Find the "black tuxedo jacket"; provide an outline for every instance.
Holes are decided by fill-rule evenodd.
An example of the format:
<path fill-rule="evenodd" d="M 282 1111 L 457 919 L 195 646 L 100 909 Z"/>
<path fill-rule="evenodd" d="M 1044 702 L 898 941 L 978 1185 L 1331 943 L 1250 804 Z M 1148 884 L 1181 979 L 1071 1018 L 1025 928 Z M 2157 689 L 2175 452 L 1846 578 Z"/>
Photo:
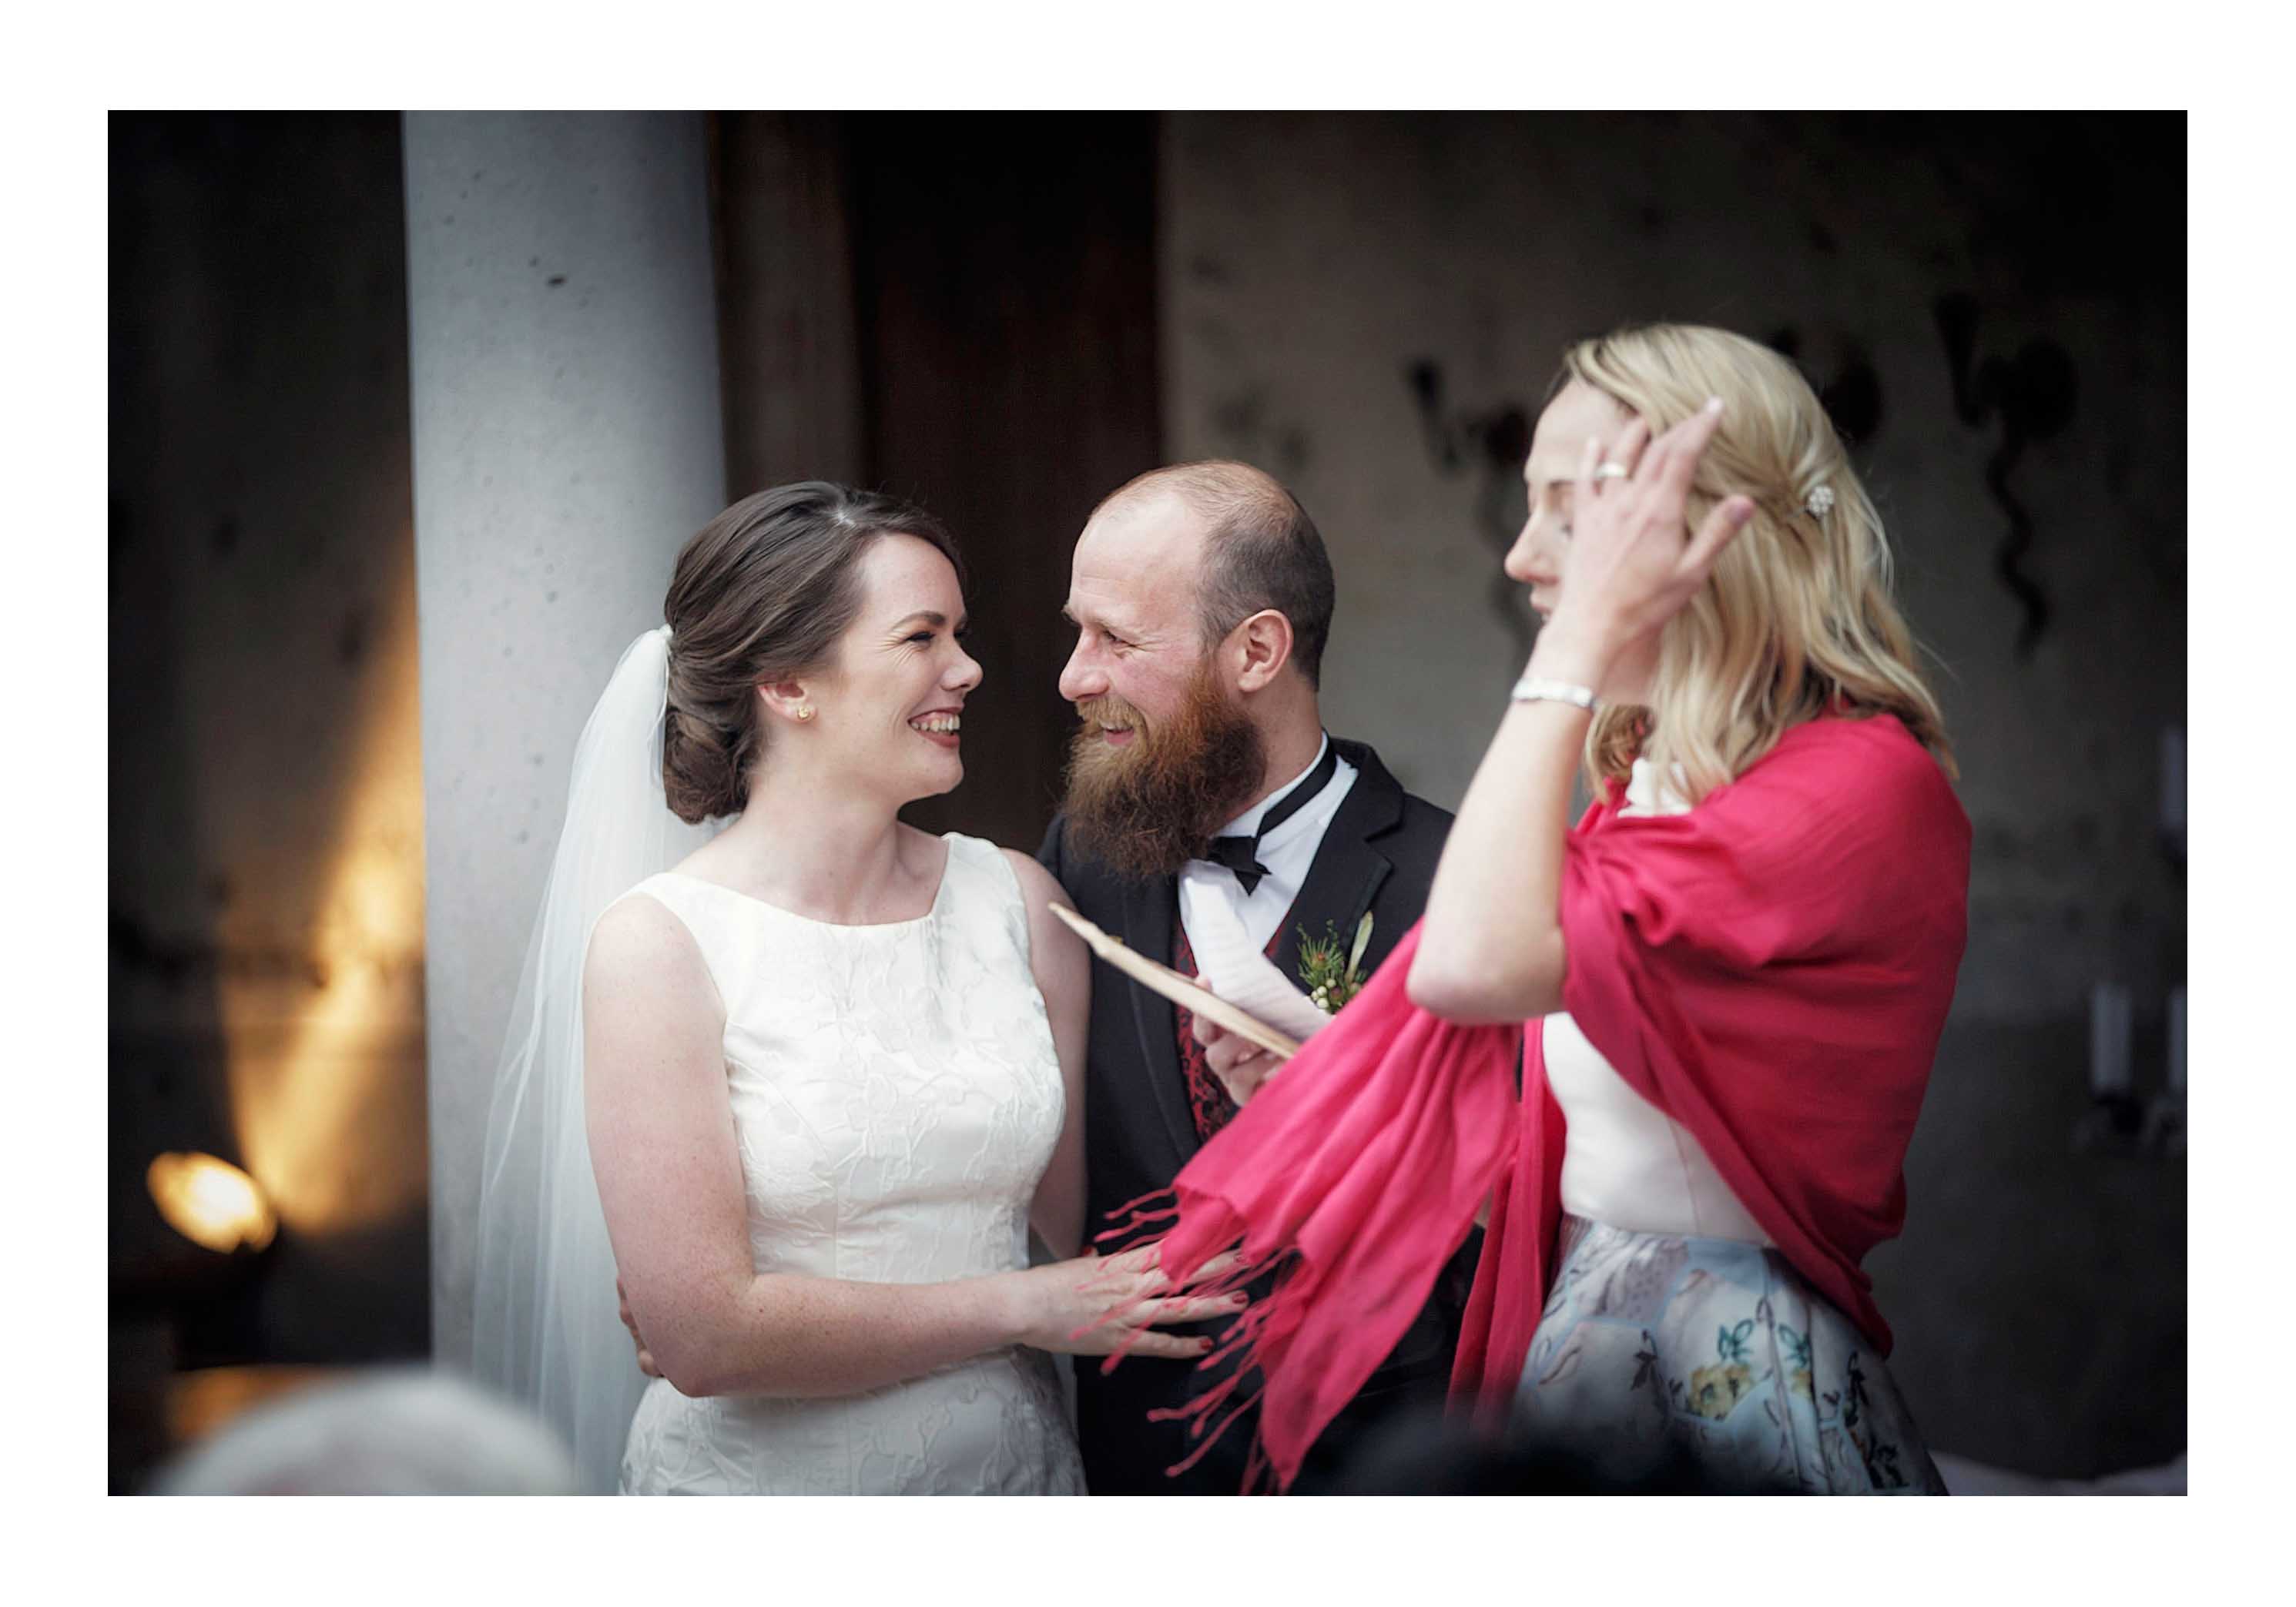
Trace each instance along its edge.
<path fill-rule="evenodd" d="M 1114 1207 L 1167 1186 L 1200 1146 L 1188 1111 L 1172 1004 L 1095 961 L 1086 1079 L 1087 1237 L 1102 1229 Z M 1331 923 L 1346 942 L 1367 909 L 1375 918 L 1365 964 L 1374 969 L 1422 914 L 1452 816 L 1404 791 L 1369 747 L 1332 738 L 1334 748 L 1359 774 L 1326 831 L 1275 950 L 1275 963 L 1288 977 L 1297 979 L 1301 931 L 1321 939 Z M 1183 1423 L 1148 1421 L 1151 1409 L 1178 1406 L 1217 1379 L 1189 1362 L 1134 1356 L 1103 1376 L 1098 1357 L 1076 1357 L 1079 1439 L 1092 1494 L 1238 1494 L 1257 1413 L 1236 1422 L 1205 1458 L 1177 1479 L 1165 1472 L 1195 1448 Z M 1363 1444 L 1388 1424 L 1441 1400 L 1480 1235 L 1472 1235 L 1394 1352 L 1317 1443 L 1296 1488 L 1308 1492 L 1329 1482 Z M 1127 881 L 1067 842 L 1065 816 L 1054 818 L 1037 855 L 1083 915 L 1147 956 L 1169 963 L 1177 917 L 1177 877 Z M 1218 1333 L 1224 1321 L 1171 1331 Z"/>

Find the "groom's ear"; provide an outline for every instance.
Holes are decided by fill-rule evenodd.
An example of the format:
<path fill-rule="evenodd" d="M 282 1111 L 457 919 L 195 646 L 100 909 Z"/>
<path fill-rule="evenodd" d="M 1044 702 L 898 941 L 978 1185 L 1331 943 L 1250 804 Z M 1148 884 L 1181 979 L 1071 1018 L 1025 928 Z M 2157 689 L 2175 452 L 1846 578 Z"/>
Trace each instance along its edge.
<path fill-rule="evenodd" d="M 1237 690 L 1249 694 L 1270 685 L 1290 662 L 1294 641 L 1292 625 L 1287 616 L 1275 609 L 1265 609 L 1245 619 L 1229 635 L 1228 649 L 1237 668 Z"/>

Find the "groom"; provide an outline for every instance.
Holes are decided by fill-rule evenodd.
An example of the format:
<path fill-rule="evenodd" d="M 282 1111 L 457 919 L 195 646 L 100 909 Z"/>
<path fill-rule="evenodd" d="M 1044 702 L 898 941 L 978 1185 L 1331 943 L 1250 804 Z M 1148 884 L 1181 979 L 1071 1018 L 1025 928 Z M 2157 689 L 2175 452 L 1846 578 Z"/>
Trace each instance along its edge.
<path fill-rule="evenodd" d="M 1369 748 L 1324 733 L 1316 690 L 1335 598 L 1332 570 L 1317 529 L 1289 492 L 1267 473 L 1237 462 L 1209 462 L 1156 470 L 1119 488 L 1095 510 L 1076 547 L 1066 613 L 1078 637 L 1059 685 L 1078 711 L 1065 799 L 1037 854 L 1084 915 L 1136 950 L 1194 974 L 1190 924 L 1224 906 L 1289 979 L 1300 976 L 1302 936 L 1349 945 L 1365 912 L 1374 919 L 1362 971 L 1368 975 L 1421 915 L 1451 816 L 1404 791 Z M 1164 1187 L 1236 1108 L 1208 1066 L 1186 1013 L 1103 964 L 1096 964 L 1086 1086 L 1089 1231 L 1123 1203 Z M 1091 1492 L 1236 1494 L 1257 1414 L 1243 1416 L 1188 1471 L 1166 1476 L 1196 1447 L 1182 1423 L 1149 1421 L 1151 1410 L 1179 1406 L 1220 1377 L 1191 1363 L 1134 1357 L 1103 1375 L 1096 1360 L 1078 1358 L 1078 1430 Z M 1472 1237 L 1400 1344 L 1309 1453 L 1298 1488 L 1322 1488 L 1382 1427 L 1441 1400 L 1477 1242 Z"/>

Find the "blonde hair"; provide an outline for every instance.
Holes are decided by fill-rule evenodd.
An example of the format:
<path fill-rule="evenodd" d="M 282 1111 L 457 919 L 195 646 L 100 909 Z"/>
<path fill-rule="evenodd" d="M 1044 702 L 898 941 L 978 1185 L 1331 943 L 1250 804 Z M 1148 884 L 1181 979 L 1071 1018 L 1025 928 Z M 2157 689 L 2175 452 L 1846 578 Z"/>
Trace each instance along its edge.
<path fill-rule="evenodd" d="M 1939 705 L 1916 664 L 1912 636 L 1891 596 L 1891 560 L 1881 521 L 1818 398 L 1790 360 L 1751 340 L 1718 329 L 1675 324 L 1631 327 L 1575 345 L 1565 353 L 1549 397 L 1574 378 L 1608 395 L 1659 434 L 1693 414 L 1710 395 L 1724 398 L 1724 418 L 1699 462 L 1685 513 L 1693 530 L 1725 496 L 1749 496 L 1756 509 L 1692 600 L 1663 629 L 1650 705 L 1605 708 L 1589 730 L 1584 763 L 1598 797 L 1641 756 L 1667 775 L 1677 766 L 1686 799 L 1693 804 L 1767 754 L 1789 728 L 1822 715 L 1894 714 L 1952 775 L 1956 774 Z M 1832 489 L 1831 509 L 1813 514 L 1806 504 L 1818 486 Z"/>

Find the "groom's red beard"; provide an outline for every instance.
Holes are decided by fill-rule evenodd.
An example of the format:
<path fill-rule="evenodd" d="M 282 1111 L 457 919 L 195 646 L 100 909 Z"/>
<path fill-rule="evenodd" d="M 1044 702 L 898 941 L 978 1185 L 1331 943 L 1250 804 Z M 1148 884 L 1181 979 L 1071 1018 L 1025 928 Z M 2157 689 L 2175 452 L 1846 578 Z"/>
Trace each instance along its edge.
<path fill-rule="evenodd" d="M 1111 694 L 1076 704 L 1083 724 L 1072 740 L 1063 806 L 1070 838 L 1078 849 L 1129 879 L 1149 879 L 1176 873 L 1186 860 L 1203 854 L 1212 836 L 1251 801 L 1265 771 L 1265 745 L 1259 730 L 1224 697 L 1208 661 L 1186 688 L 1180 706 L 1169 718 L 1152 727 L 1130 703 Z M 1113 747 L 1102 735 L 1103 726 L 1127 726 L 1137 733 L 1131 742 Z"/>

